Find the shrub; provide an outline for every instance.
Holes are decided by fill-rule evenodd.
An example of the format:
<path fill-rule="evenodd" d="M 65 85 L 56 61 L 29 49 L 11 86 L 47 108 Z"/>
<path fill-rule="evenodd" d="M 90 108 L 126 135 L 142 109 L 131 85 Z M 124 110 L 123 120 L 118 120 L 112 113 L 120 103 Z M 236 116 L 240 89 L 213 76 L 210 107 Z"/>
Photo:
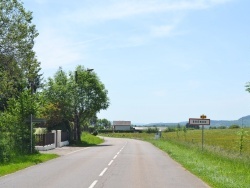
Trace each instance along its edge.
<path fill-rule="evenodd" d="M 146 133 L 155 133 L 159 132 L 159 129 L 157 127 L 153 128 L 151 128 L 149 127 L 146 131 Z"/>
<path fill-rule="evenodd" d="M 234 125 L 236 124 L 232 125 L 228 128 L 233 129 L 240 128 L 240 126 L 238 125 Z"/>
<path fill-rule="evenodd" d="M 97 136 L 98 135 L 98 131 L 96 130 L 95 129 L 92 133 L 92 135 Z"/>
<path fill-rule="evenodd" d="M 219 126 L 218 129 L 226 129 L 228 127 L 224 126 Z"/>

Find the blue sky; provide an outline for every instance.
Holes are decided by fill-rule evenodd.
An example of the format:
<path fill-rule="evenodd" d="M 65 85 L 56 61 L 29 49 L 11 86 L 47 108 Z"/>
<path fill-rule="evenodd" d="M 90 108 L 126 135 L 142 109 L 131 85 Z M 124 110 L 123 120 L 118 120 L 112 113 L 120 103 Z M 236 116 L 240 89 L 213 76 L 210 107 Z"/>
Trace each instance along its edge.
<path fill-rule="evenodd" d="M 34 22 L 40 35 L 36 39 L 35 49 L 38 59 L 41 63 L 43 73 L 45 78 L 53 76 L 60 66 L 66 71 L 73 71 L 77 65 L 83 65 L 87 68 L 93 68 L 107 89 L 111 104 L 107 110 L 98 114 L 98 118 L 105 118 L 111 121 L 116 120 L 127 120 L 133 123 L 173 122 L 186 121 L 190 118 L 195 118 L 205 113 L 208 118 L 215 120 L 234 120 L 250 114 L 250 93 L 245 91 L 245 85 L 250 79 L 250 10 L 250 1 L 246 0 L 74 0 L 70 1 L 62 0 L 23 0 L 25 9 L 33 12 Z"/>

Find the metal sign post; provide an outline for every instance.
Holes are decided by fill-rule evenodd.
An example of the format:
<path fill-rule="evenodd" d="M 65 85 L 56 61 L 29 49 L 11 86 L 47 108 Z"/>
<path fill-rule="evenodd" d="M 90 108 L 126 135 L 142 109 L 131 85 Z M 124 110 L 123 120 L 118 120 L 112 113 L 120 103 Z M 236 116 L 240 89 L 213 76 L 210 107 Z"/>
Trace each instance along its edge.
<path fill-rule="evenodd" d="M 30 121 L 31 135 L 31 155 L 33 151 L 32 150 L 33 134 L 33 130 L 32 121 L 32 113 L 30 117 Z"/>
<path fill-rule="evenodd" d="M 205 116 L 204 114 L 199 117 L 201 118 L 189 118 L 189 124 L 191 125 L 195 125 L 199 126 L 202 125 L 202 150 L 203 152 L 204 142 L 204 125 L 210 125 L 210 119 L 206 119 L 206 114 Z"/>
<path fill-rule="evenodd" d="M 30 123 L 30 128 L 31 136 L 30 143 L 31 147 L 30 145 L 31 153 L 33 152 L 33 146 L 32 148 L 33 140 L 33 123 L 43 123 L 41 122 L 45 123 L 47 121 L 44 119 L 32 117 L 34 116 L 31 114 L 30 115 L 30 120 L 28 117 L 25 121 Z"/>

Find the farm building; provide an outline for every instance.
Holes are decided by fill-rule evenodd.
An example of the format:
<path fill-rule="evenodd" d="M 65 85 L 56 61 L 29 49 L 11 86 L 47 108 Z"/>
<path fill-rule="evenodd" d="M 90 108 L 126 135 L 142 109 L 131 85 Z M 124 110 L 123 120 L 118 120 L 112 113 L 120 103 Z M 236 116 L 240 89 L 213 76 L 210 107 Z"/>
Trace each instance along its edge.
<path fill-rule="evenodd" d="M 116 130 L 121 131 L 130 130 L 131 126 L 131 121 L 113 121 L 113 129 Z"/>

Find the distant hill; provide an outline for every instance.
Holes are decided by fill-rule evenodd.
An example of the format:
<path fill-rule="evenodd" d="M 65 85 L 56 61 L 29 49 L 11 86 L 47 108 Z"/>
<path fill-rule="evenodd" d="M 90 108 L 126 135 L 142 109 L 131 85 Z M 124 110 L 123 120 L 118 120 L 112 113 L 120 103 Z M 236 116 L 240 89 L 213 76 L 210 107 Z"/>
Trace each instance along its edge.
<path fill-rule="evenodd" d="M 223 126 L 230 126 L 235 124 L 238 125 L 248 127 L 250 127 L 250 115 L 242 117 L 237 120 L 211 120 L 210 122 L 210 126 L 216 126 L 214 127 Z M 144 125 L 143 126 L 151 127 L 154 126 L 160 127 L 169 126 L 177 126 L 175 125 L 180 124 L 182 126 L 187 125 L 185 124 L 189 122 L 187 121 L 182 121 L 184 122 L 170 123 L 152 123 Z"/>

